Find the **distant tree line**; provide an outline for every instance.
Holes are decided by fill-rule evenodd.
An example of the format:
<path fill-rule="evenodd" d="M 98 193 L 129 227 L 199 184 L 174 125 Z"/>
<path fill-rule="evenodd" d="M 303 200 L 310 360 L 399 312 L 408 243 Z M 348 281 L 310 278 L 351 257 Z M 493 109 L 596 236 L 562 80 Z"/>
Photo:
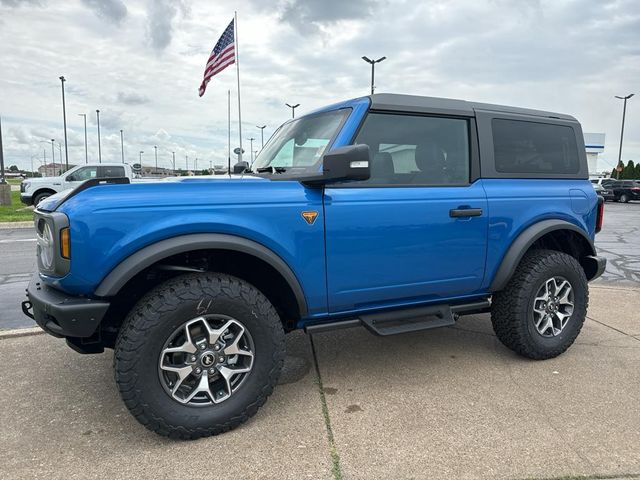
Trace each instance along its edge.
<path fill-rule="evenodd" d="M 618 173 L 616 168 L 612 169 L 611 178 L 628 179 L 640 179 L 640 161 L 637 165 L 630 159 L 625 166 L 622 161 L 618 165 L 618 167 L 622 167 L 622 171 Z"/>

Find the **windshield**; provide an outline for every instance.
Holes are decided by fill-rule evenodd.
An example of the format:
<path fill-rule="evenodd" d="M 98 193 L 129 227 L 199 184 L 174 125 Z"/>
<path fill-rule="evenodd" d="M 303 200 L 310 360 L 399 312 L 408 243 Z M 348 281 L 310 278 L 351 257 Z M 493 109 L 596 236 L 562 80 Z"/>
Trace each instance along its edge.
<path fill-rule="evenodd" d="M 283 125 L 272 137 L 259 154 L 254 163 L 252 170 L 262 169 L 272 167 L 276 169 L 307 168 L 317 164 L 321 158 L 327 146 L 335 135 L 343 120 L 349 113 L 349 109 L 342 109 L 299 118 Z"/>

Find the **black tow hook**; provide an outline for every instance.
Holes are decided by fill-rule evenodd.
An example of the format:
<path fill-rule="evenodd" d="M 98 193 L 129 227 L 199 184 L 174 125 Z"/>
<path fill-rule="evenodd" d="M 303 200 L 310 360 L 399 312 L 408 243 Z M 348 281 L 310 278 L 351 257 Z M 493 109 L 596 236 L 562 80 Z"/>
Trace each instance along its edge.
<path fill-rule="evenodd" d="M 35 320 L 34 314 L 31 311 L 32 307 L 32 303 L 28 300 L 22 302 L 21 307 L 22 305 L 22 310 L 25 315 L 29 317 L 33 320 Z"/>

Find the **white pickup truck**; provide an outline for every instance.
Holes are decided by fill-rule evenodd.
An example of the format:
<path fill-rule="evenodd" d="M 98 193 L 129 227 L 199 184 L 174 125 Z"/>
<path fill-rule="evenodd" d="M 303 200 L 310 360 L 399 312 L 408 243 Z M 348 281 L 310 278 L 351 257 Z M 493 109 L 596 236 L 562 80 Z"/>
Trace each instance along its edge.
<path fill-rule="evenodd" d="M 131 166 L 127 164 L 119 163 L 100 163 L 96 164 L 90 164 L 80 165 L 73 168 L 61 175 L 56 177 L 52 177 L 30 178 L 22 182 L 20 186 L 21 198 L 22 203 L 29 205 L 36 205 L 45 198 L 61 191 L 74 188 L 87 180 L 95 178 L 114 178 L 127 177 L 131 180 L 134 176 Z"/>

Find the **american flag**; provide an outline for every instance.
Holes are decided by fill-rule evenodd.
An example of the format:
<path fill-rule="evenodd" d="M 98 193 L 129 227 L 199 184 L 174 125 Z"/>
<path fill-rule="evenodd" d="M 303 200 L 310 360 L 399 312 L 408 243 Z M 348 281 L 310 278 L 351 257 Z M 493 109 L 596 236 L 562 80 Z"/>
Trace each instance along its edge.
<path fill-rule="evenodd" d="M 211 78 L 223 70 L 228 66 L 235 63 L 234 19 L 233 19 L 225 30 L 213 49 L 209 57 L 205 68 L 203 81 L 199 89 L 199 97 L 203 96 L 207 85 Z"/>

